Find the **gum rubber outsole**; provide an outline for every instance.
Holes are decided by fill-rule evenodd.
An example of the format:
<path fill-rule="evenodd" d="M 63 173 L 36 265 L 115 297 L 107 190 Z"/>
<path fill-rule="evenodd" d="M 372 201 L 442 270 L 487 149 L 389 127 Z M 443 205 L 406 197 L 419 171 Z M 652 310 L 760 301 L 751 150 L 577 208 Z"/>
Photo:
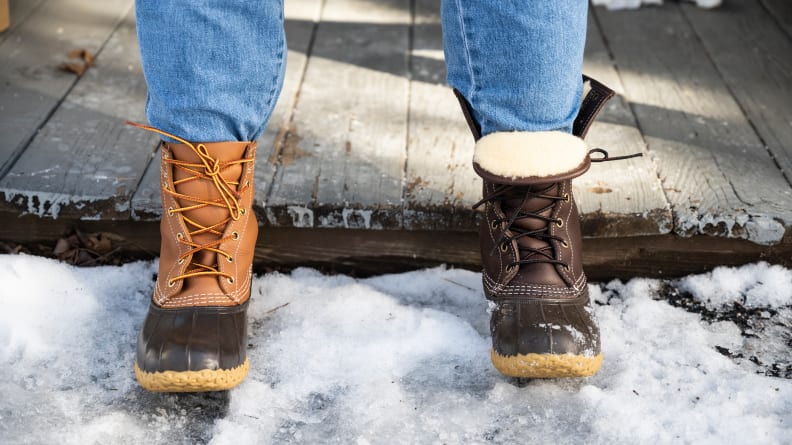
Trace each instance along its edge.
<path fill-rule="evenodd" d="M 246 357 L 244 364 L 232 369 L 227 369 L 191 371 L 178 371 L 148 372 L 141 370 L 135 361 L 134 369 L 137 380 L 144 389 L 155 392 L 196 392 L 219 391 L 231 389 L 241 383 L 249 372 L 249 361 Z"/>
<path fill-rule="evenodd" d="M 592 357 L 569 354 L 519 354 L 512 356 L 502 356 L 493 349 L 491 353 L 491 360 L 496 369 L 503 374 L 510 377 L 527 378 L 552 378 L 575 377 L 586 377 L 594 375 L 600 368 L 603 360 L 602 354 Z"/>

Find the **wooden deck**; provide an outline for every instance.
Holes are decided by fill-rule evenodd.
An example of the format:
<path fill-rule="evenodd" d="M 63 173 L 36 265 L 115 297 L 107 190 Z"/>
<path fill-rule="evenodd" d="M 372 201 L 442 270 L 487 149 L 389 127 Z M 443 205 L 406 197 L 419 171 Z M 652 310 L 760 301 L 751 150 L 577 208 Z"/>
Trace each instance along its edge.
<path fill-rule="evenodd" d="M 787 0 L 727 0 L 722 8 L 710 11 L 679 3 L 616 13 L 592 7 L 584 71 L 621 93 L 606 108 L 588 136 L 589 144 L 606 148 L 614 155 L 644 151 L 643 158 L 596 165 L 574 185 L 583 215 L 589 265 L 598 276 L 663 275 L 697 271 L 715 264 L 736 264 L 761 259 L 792 264 L 792 9 Z M 257 212 L 264 231 L 259 244 L 259 258 L 275 264 L 330 264 L 364 269 L 383 263 L 420 266 L 444 262 L 474 267 L 478 260 L 474 232 L 478 215 L 470 207 L 480 196 L 480 181 L 470 166 L 473 144 L 455 100 L 445 82 L 438 0 L 286 0 L 286 26 L 289 48 L 286 82 L 278 104 L 260 144 L 257 166 Z M 146 133 L 123 125 L 125 119 L 144 121 L 145 89 L 135 37 L 132 0 L 11 0 L 11 28 L 0 36 L 0 240 L 24 242 L 52 241 L 71 226 L 122 234 L 131 248 L 156 253 L 159 206 L 157 139 Z M 82 47 L 97 55 L 96 62 L 82 77 L 56 69 L 70 51 Z"/>

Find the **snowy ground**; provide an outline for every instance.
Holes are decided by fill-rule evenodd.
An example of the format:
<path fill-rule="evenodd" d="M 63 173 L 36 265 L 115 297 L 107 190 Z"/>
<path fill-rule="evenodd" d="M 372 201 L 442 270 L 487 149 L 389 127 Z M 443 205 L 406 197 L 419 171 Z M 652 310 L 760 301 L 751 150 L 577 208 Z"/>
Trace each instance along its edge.
<path fill-rule="evenodd" d="M 251 376 L 231 393 L 168 395 L 146 393 L 137 387 L 132 372 L 134 343 L 152 288 L 155 263 L 141 262 L 118 267 L 78 268 L 32 256 L 0 256 L 0 361 L 4 378 L 0 380 L 0 441 L 4 443 L 211 443 L 240 445 L 250 443 L 604 443 L 789 443 L 792 439 L 792 382 L 789 378 L 792 331 L 792 271 L 760 264 L 670 282 L 642 279 L 591 286 L 603 332 L 605 365 L 593 379 L 520 381 L 503 378 L 490 367 L 486 303 L 482 297 L 478 273 L 440 268 L 360 280 L 342 276 L 326 276 L 309 269 L 258 277 L 253 284 L 250 346 Z"/>

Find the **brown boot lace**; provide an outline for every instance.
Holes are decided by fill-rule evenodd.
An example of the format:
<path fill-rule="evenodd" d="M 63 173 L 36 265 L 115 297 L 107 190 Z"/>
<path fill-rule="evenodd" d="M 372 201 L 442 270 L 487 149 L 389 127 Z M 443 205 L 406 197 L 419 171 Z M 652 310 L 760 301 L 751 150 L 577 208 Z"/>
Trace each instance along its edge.
<path fill-rule="evenodd" d="M 494 254 L 498 248 L 504 249 L 512 241 L 524 237 L 528 237 L 547 242 L 545 246 L 536 248 L 518 244 L 521 255 L 520 260 L 512 262 L 507 265 L 507 272 L 523 264 L 546 263 L 560 265 L 568 270 L 570 266 L 565 262 L 557 259 L 549 241 L 553 240 L 566 247 L 568 241 L 550 233 L 550 222 L 562 227 L 563 220 L 555 219 L 542 215 L 560 202 L 570 200 L 570 196 L 567 192 L 562 196 L 546 194 L 558 184 L 552 183 L 538 190 L 523 186 L 504 184 L 495 184 L 494 190 L 486 195 L 479 201 L 473 205 L 473 210 L 489 202 L 502 201 L 523 198 L 511 217 L 505 218 L 497 218 L 490 222 L 493 227 L 507 221 L 506 226 L 500 233 L 490 254 Z M 590 162 L 604 162 L 641 157 L 642 153 L 621 156 L 611 157 L 605 149 L 595 148 L 589 151 Z M 514 225 L 515 221 L 530 218 L 541 220 L 547 223 L 540 229 L 530 230 Z M 551 202 L 538 210 L 527 211 L 523 209 L 529 199 L 545 199 Z M 592 157 L 594 153 L 602 155 L 601 157 Z M 509 236 L 509 231 L 515 235 Z"/>
<path fill-rule="evenodd" d="M 228 236 L 223 237 L 225 226 L 232 220 L 237 221 L 247 210 L 239 205 L 239 199 L 244 188 L 238 192 L 239 181 L 227 181 L 221 174 L 227 167 L 253 162 L 253 159 L 244 159 L 227 162 L 221 162 L 210 155 L 204 144 L 195 145 L 179 137 L 153 127 L 127 121 L 129 125 L 169 137 L 189 147 L 200 159 L 202 163 L 192 163 L 171 159 L 164 159 L 165 163 L 170 164 L 192 176 L 174 181 L 174 187 L 190 181 L 205 180 L 213 182 L 221 197 L 217 200 L 207 200 L 179 193 L 167 187 L 163 188 L 164 192 L 180 200 L 193 202 L 195 205 L 168 209 L 168 214 L 180 213 L 185 223 L 194 229 L 188 232 L 190 238 L 203 233 L 212 233 L 220 238 L 205 244 L 199 244 L 187 239 L 183 236 L 177 236 L 177 241 L 192 248 L 180 255 L 178 260 L 180 264 L 189 256 L 203 250 L 210 251 L 226 258 L 229 262 L 233 261 L 231 255 L 216 247 L 227 241 L 239 239 L 239 234 L 235 232 Z M 226 207 L 230 216 L 210 226 L 205 226 L 187 217 L 184 212 L 209 206 Z M 179 276 L 172 277 L 168 285 L 171 286 L 178 280 L 205 275 L 223 276 L 233 284 L 234 276 L 219 270 L 217 264 L 211 266 L 193 261 L 188 267 L 193 267 Z"/>

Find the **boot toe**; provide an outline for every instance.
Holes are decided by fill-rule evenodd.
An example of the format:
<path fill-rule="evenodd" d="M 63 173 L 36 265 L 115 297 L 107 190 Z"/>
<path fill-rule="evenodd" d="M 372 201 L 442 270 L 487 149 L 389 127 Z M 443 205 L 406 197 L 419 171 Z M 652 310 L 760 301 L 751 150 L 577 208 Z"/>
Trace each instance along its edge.
<path fill-rule="evenodd" d="M 583 303 L 552 302 L 533 300 L 500 303 L 492 315 L 491 330 L 493 343 L 492 360 L 497 369 L 507 375 L 517 377 L 563 377 L 592 375 L 599 369 L 602 359 L 600 351 L 599 331 L 587 307 L 588 301 L 587 297 Z"/>
<path fill-rule="evenodd" d="M 177 392 L 182 391 L 201 391 L 227 389 L 240 382 L 247 373 L 246 342 L 246 304 L 230 307 L 197 307 L 173 309 L 165 309 L 151 305 L 138 341 L 135 369 L 139 381 L 144 388 L 155 391 Z"/>

